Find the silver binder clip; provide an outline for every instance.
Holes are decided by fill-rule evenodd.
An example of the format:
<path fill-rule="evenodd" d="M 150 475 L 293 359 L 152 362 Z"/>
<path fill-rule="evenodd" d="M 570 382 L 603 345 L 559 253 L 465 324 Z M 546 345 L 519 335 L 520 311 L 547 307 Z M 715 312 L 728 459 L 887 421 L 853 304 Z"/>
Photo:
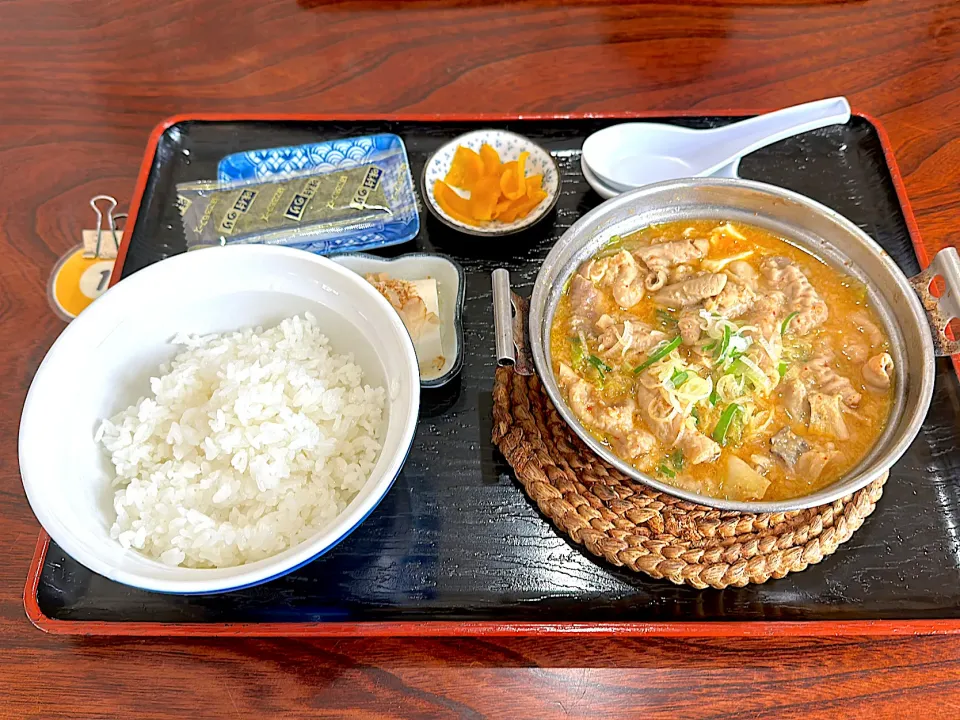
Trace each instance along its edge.
<path fill-rule="evenodd" d="M 95 230 L 83 230 L 82 236 L 84 249 L 84 257 L 92 258 L 113 259 L 117 257 L 122 236 L 122 231 L 118 230 L 116 223 L 118 219 L 127 219 L 127 213 L 113 214 L 119 202 L 110 195 L 97 195 L 90 200 L 90 205 L 93 209 L 97 218 L 97 226 Z M 104 224 L 104 214 L 97 204 L 105 200 L 108 204 L 106 211 L 106 228 Z M 110 241 L 105 243 L 104 238 L 105 230 L 110 236 Z"/>

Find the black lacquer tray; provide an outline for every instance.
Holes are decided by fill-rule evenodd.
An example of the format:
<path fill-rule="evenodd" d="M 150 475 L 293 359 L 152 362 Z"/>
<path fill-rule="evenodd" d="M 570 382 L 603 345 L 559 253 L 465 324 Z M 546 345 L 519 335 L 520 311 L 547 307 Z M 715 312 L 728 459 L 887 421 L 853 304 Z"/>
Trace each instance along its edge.
<path fill-rule="evenodd" d="M 893 469 L 878 507 L 852 539 L 817 566 L 756 587 L 701 591 L 652 579 L 599 562 L 558 534 L 525 495 L 491 440 L 491 394 L 495 367 L 490 274 L 497 266 L 509 268 L 515 288 L 528 295 L 540 264 L 555 241 L 574 220 L 601 202 L 580 174 L 580 146 L 590 133 L 620 118 L 420 118 L 361 120 L 318 118 L 219 118 L 175 118 L 158 128 L 151 138 L 131 210 L 137 216 L 120 261 L 123 277 L 185 248 L 175 201 L 175 183 L 216 177 L 217 162 L 230 152 L 381 132 L 396 132 L 405 142 L 416 178 L 430 152 L 451 138 L 478 127 L 501 126 L 532 138 L 554 153 L 562 173 L 561 198 L 551 216 L 532 229 L 500 241 L 459 235 L 422 210 L 422 230 L 414 241 L 382 251 L 390 256 L 416 251 L 449 253 L 465 267 L 467 280 L 463 325 L 466 356 L 461 376 L 443 388 L 424 391 L 418 431 L 410 457 L 391 492 L 363 525 L 329 554 L 287 576 L 260 586 L 218 596 L 186 597 L 148 593 L 113 583 L 78 565 L 42 534 L 27 585 L 24 604 L 32 621 L 44 630 L 61 633 L 178 635 L 501 634 L 581 631 L 697 635 L 715 634 L 960 632 L 960 386 L 949 359 L 938 359 L 934 402 L 919 437 Z M 741 176 L 790 188 L 838 210 L 875 238 L 909 276 L 930 256 L 919 238 L 881 129 L 867 117 L 853 116 L 848 124 L 811 132 L 754 153 L 741 161 Z M 657 117 L 658 121 L 702 128 L 731 122 L 731 117 Z"/>

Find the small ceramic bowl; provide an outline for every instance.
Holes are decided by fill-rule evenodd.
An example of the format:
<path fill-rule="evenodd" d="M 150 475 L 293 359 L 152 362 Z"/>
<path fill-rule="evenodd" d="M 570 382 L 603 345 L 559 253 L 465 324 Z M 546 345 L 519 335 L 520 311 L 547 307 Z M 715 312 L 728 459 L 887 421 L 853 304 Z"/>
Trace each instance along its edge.
<path fill-rule="evenodd" d="M 440 221 L 457 230 L 467 234 L 490 237 L 509 235 L 531 227 L 545 216 L 555 205 L 559 196 L 560 182 L 559 169 L 549 152 L 528 138 L 508 131 L 495 129 L 485 129 L 470 132 L 460 136 L 443 145 L 427 160 L 422 177 L 423 192 L 430 210 Z M 524 217 L 509 223 L 494 220 L 478 225 L 470 225 L 456 220 L 443 211 L 437 202 L 433 192 L 435 181 L 444 179 L 451 166 L 456 148 L 461 145 L 478 152 L 484 142 L 495 148 L 504 163 L 517 160 L 521 152 L 529 152 L 526 164 L 526 175 L 543 174 L 542 188 L 548 196 Z"/>
<path fill-rule="evenodd" d="M 412 253 L 388 259 L 360 252 L 331 258 L 335 262 L 363 276 L 370 273 L 387 273 L 390 277 L 407 280 L 415 280 L 428 277 L 437 280 L 439 314 L 441 323 L 442 345 L 445 362 L 439 370 L 421 367 L 421 388 L 435 388 L 446 384 L 460 372 L 463 362 L 462 316 L 465 293 L 465 276 L 462 267 L 452 259 L 442 254 Z"/>

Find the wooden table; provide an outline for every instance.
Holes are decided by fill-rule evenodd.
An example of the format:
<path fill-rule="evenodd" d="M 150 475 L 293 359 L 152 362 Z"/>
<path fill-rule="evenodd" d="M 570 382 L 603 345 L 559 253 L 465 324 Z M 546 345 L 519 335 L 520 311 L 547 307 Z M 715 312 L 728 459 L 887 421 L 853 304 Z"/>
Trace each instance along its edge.
<path fill-rule="evenodd" d="M 211 111 L 337 113 L 444 112 L 560 112 L 767 108 L 841 94 L 886 124 L 924 237 L 937 246 L 960 239 L 960 5 L 954 0 L 602 3 L 585 0 L 485 6 L 483 2 L 329 3 L 318 0 L 209 0 L 205 2 L 10 0 L 0 4 L 0 296 L 0 363 L 4 367 L 0 421 L 0 717 L 141 717 L 189 713 L 188 717 L 427 716 L 470 717 L 641 716 L 911 717 L 926 705 L 930 717 L 960 714 L 960 645 L 955 637 L 813 640 L 678 640 L 589 638 L 489 640 L 83 640 L 45 636 L 28 624 L 21 605 L 23 581 L 39 528 L 22 493 L 15 457 L 19 414 L 26 389 L 46 350 L 63 327 L 46 304 L 45 284 L 52 265 L 90 222 L 89 197 L 105 191 L 128 203 L 146 137 L 158 120 L 173 113 Z"/>

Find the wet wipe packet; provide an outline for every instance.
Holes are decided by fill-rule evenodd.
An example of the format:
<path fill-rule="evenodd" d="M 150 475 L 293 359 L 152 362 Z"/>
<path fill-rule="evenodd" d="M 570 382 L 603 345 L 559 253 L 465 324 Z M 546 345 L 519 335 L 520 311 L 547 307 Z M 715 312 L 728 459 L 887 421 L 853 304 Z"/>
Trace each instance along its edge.
<path fill-rule="evenodd" d="M 267 180 L 214 181 L 177 184 L 178 203 L 188 249 L 246 243 L 280 244 L 322 254 L 357 251 L 405 242 L 415 236 L 419 229 L 419 216 L 404 145 L 398 142 L 365 154 L 362 158 L 344 160 L 335 167 L 319 167 L 271 176 Z"/>

